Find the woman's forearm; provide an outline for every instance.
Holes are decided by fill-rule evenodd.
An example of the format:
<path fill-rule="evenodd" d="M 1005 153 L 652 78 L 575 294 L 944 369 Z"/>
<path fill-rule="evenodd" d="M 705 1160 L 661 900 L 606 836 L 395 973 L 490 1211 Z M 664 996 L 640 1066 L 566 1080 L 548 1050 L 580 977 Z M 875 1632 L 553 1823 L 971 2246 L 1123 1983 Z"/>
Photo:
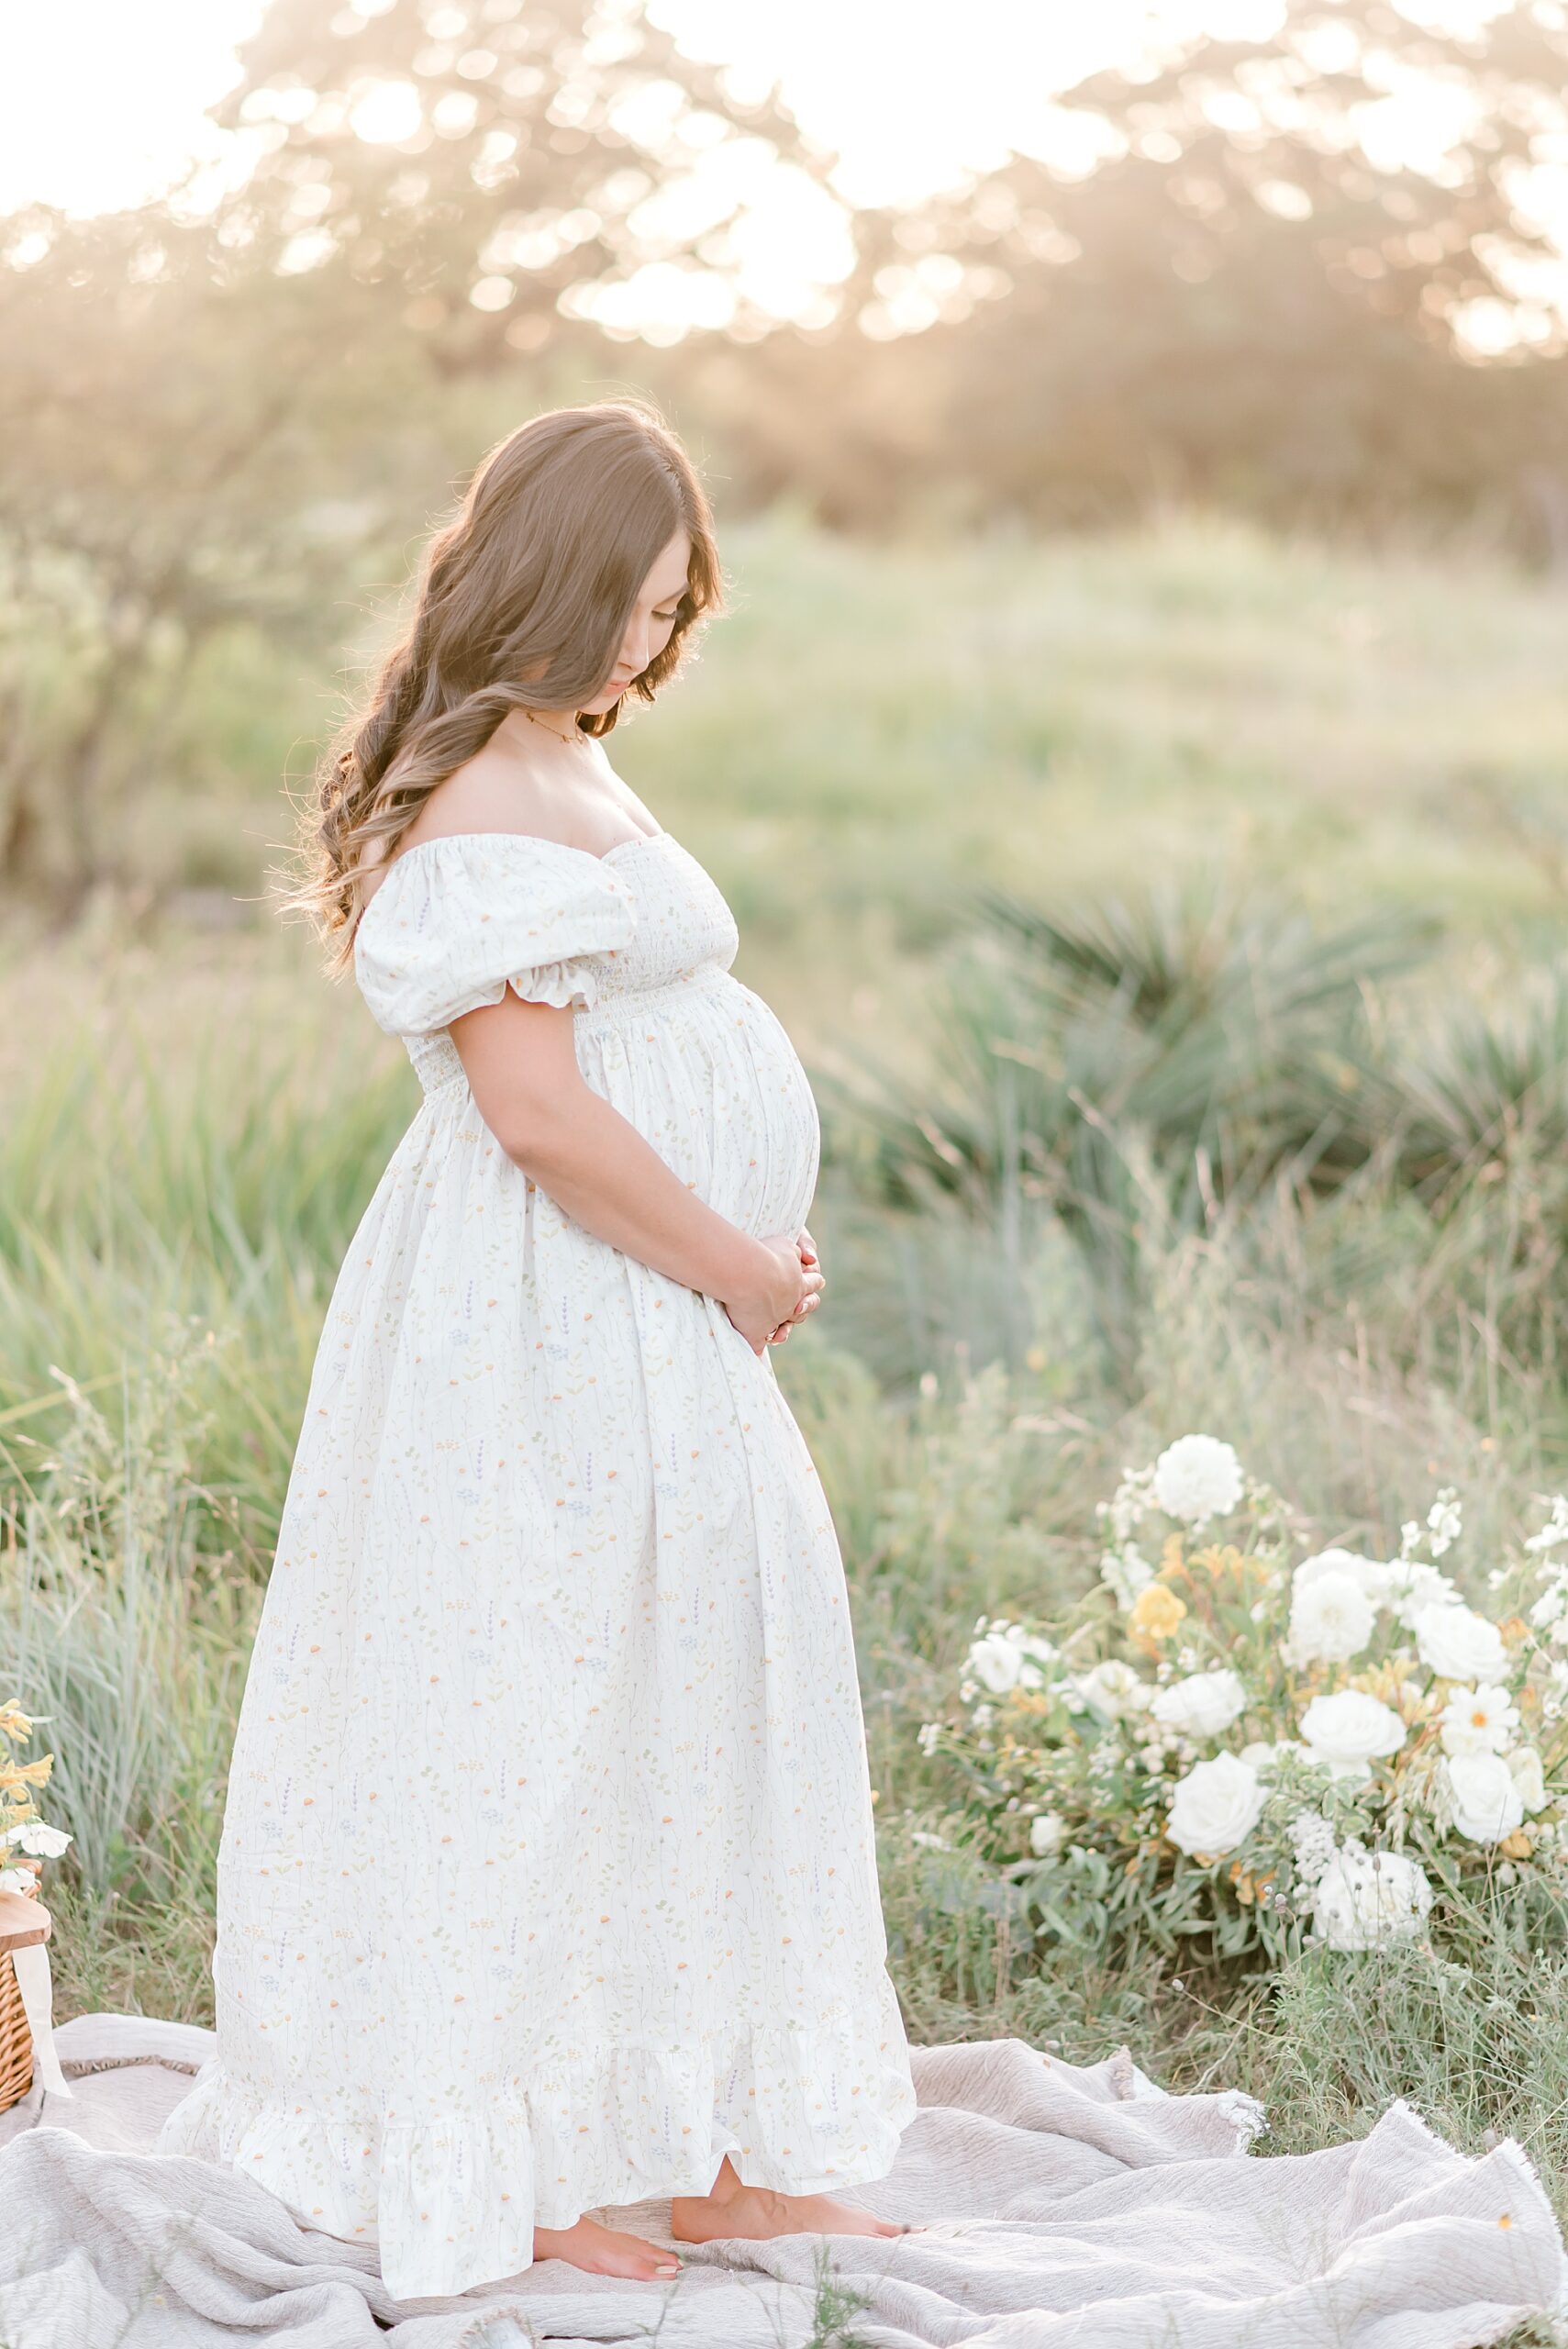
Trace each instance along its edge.
<path fill-rule="evenodd" d="M 572 1219 L 610 1245 L 692 1288 L 724 1301 L 757 1285 L 762 1243 L 702 1201 L 629 1120 L 590 1086 L 570 1087 L 563 1105 L 532 1114 L 524 1138 L 506 1145 L 513 1159 Z"/>

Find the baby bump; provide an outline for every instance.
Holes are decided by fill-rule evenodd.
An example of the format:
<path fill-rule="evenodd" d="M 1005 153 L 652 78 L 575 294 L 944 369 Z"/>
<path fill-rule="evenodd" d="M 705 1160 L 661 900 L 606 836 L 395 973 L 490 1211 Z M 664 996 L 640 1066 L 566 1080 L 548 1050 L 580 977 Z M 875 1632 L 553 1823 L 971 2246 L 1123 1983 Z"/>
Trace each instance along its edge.
<path fill-rule="evenodd" d="M 644 1008 L 631 996 L 577 1018 L 578 1057 L 586 1081 L 633 1123 L 669 1165 L 716 1211 L 753 1234 L 797 1230 L 806 1218 L 818 1174 L 821 1129 L 807 1076 L 782 1024 L 764 1001 L 725 973 L 715 971 L 702 988 L 651 991 Z"/>

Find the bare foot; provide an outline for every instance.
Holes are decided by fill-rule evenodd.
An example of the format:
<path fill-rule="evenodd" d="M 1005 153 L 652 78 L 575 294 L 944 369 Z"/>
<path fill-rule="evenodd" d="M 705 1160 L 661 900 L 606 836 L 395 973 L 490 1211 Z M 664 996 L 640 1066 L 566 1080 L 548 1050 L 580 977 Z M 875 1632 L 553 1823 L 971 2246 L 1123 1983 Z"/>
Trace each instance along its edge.
<path fill-rule="evenodd" d="M 699 2198 L 672 2198 L 671 2232 L 680 2241 L 698 2243 L 734 2238 L 758 2240 L 796 2233 L 896 2237 L 909 2231 L 900 2223 L 885 2221 L 823 2195 L 790 2196 L 769 2189 L 741 2184 L 727 2155 L 709 2195 Z"/>
<path fill-rule="evenodd" d="M 678 2256 L 635 2236 L 614 2231 L 585 2216 L 566 2230 L 554 2231 L 536 2227 L 533 2241 L 533 2260 L 560 2259 L 584 2272 L 639 2280 L 671 2280 L 682 2273 Z"/>

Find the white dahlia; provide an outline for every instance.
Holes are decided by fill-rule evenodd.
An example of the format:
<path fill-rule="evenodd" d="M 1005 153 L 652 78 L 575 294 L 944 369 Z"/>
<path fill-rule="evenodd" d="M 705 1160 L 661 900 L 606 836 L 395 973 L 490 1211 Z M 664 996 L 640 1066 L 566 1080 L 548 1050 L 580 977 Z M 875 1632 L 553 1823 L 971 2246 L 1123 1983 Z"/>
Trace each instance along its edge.
<path fill-rule="evenodd" d="M 1174 1441 L 1156 1460 L 1153 1474 L 1153 1497 L 1164 1513 L 1195 1527 L 1235 1508 L 1242 1497 L 1244 1479 L 1238 1456 L 1231 1445 L 1206 1434 L 1194 1433 Z"/>

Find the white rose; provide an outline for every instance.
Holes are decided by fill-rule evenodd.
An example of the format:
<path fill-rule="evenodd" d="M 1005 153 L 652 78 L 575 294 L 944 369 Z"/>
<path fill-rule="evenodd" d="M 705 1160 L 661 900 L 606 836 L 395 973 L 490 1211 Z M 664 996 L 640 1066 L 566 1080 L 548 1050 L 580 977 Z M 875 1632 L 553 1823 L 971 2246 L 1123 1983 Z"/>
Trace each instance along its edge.
<path fill-rule="evenodd" d="M 1067 1822 L 1060 1813 L 1049 1812 L 1038 1815 L 1030 1824 L 1030 1848 L 1035 1856 L 1045 1857 L 1054 1855 L 1062 1847 L 1067 1832 Z"/>
<path fill-rule="evenodd" d="M 1346 1690 L 1312 1698 L 1302 1716 L 1301 1726 L 1309 1761 L 1327 1764 L 1334 1776 L 1366 1779 L 1372 1758 L 1389 1755 L 1397 1751 L 1406 1739 L 1406 1728 L 1397 1712 L 1362 1690 Z"/>
<path fill-rule="evenodd" d="M 1497 1754 L 1485 1753 L 1450 1757 L 1445 1765 L 1453 1810 L 1453 1822 L 1459 1832 L 1469 1840 L 1485 1843 L 1496 1842 L 1520 1827 L 1524 1812 L 1523 1798 L 1507 1761 Z"/>
<path fill-rule="evenodd" d="M 1293 1587 L 1297 1590 L 1328 1575 L 1343 1574 L 1351 1577 L 1374 1605 L 1382 1603 L 1390 1569 L 1379 1562 L 1340 1547 L 1332 1547 L 1303 1560 L 1293 1572 Z"/>
<path fill-rule="evenodd" d="M 1499 1682 L 1507 1672 L 1508 1660 L 1505 1644 L 1496 1625 L 1461 1602 L 1426 1604 L 1416 1611 L 1412 1624 L 1420 1658 L 1438 1676 L 1465 1682 Z"/>
<path fill-rule="evenodd" d="M 968 1671 L 994 1695 L 1005 1695 L 1018 1686 L 1025 1660 L 1019 1646 L 1001 1634 L 991 1633 L 971 1645 L 966 1661 Z"/>
<path fill-rule="evenodd" d="M 38 1880 L 33 1872 L 26 1869 L 7 1867 L 0 1870 L 0 1892 L 31 1893 L 36 1887 Z"/>
<path fill-rule="evenodd" d="M 1457 1687 L 1451 1691 L 1441 1714 L 1440 1740 L 1444 1752 L 1451 1756 L 1486 1753 L 1503 1753 L 1508 1749 L 1519 1726 L 1519 1716 L 1504 1687 L 1485 1684 L 1475 1687 Z"/>
<path fill-rule="evenodd" d="M 1155 1692 L 1150 1709 L 1163 1727 L 1189 1735 L 1207 1738 L 1220 1734 L 1246 1709 L 1247 1695 L 1239 1675 L 1228 1667 L 1188 1675 Z"/>
<path fill-rule="evenodd" d="M 64 1852 L 73 1839 L 70 1834 L 38 1820 L 31 1820 L 12 1828 L 4 1840 L 8 1842 L 15 1842 L 22 1851 L 38 1856 L 57 1857 Z"/>
<path fill-rule="evenodd" d="M 1238 1455 L 1230 1445 L 1205 1434 L 1191 1434 L 1177 1440 L 1161 1454 L 1154 1466 L 1152 1490 L 1157 1505 L 1168 1515 L 1195 1526 L 1234 1508 L 1241 1498 L 1244 1481 Z"/>
<path fill-rule="evenodd" d="M 1348 1951 L 1379 1948 L 1415 1931 L 1432 1908 L 1432 1887 L 1417 1862 L 1390 1852 L 1370 1853 L 1351 1842 L 1332 1858 L 1318 1881 L 1312 1923 L 1316 1936 L 1332 1949 Z"/>
<path fill-rule="evenodd" d="M 1516 1746 L 1507 1757 L 1510 1773 L 1526 1810 L 1533 1815 L 1544 1808 L 1549 1798 L 1540 1753 L 1534 1747 Z"/>
<path fill-rule="evenodd" d="M 1131 1665 L 1117 1658 L 1101 1662 L 1071 1684 L 1082 1699 L 1106 1718 L 1116 1720 L 1148 1709 L 1153 1692 Z"/>
<path fill-rule="evenodd" d="M 1265 1798 L 1259 1775 L 1235 1755 L 1227 1753 L 1194 1765 L 1175 1785 L 1168 1814 L 1166 1830 L 1171 1841 L 1190 1856 L 1219 1857 L 1243 1842 L 1258 1820 Z"/>
<path fill-rule="evenodd" d="M 1302 1581 L 1299 1570 L 1293 1587 L 1290 1620 L 1290 1642 L 1296 1661 L 1344 1661 L 1359 1653 L 1371 1640 L 1376 1620 L 1376 1608 L 1360 1581 L 1350 1573 L 1337 1570 L 1325 1571 Z"/>
<path fill-rule="evenodd" d="M 1044 1683 L 1040 1665 L 1055 1661 L 1059 1651 L 1047 1638 L 1027 1631 L 1022 1625 L 997 1620 L 987 1624 L 983 1617 L 976 1628 L 984 1634 L 972 1644 L 965 1664 L 995 1696 L 1008 1693 L 1013 1687 L 1038 1688 Z"/>

